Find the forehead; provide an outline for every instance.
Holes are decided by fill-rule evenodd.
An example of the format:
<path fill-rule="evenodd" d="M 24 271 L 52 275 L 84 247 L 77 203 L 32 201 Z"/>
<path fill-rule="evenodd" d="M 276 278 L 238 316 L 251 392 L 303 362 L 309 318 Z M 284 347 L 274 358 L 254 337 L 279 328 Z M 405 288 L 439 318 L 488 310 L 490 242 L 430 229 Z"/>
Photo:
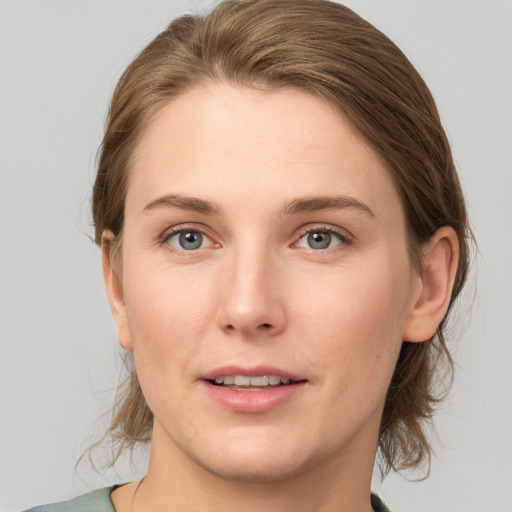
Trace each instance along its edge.
<path fill-rule="evenodd" d="M 385 165 L 377 153 L 337 110 L 324 100 L 299 89 L 287 88 L 274 91 L 259 91 L 249 88 L 237 88 L 226 85 L 213 85 L 206 88 L 194 89 L 172 100 L 159 111 L 143 134 L 134 156 L 127 199 L 128 203 L 150 201 L 165 193 L 192 194 L 215 200 L 230 200 L 249 201 L 256 197 L 264 197 L 268 200 L 282 200 L 284 195 L 295 196 L 337 194 L 356 196 L 384 210 L 388 203 L 399 204 L 398 196 Z"/>

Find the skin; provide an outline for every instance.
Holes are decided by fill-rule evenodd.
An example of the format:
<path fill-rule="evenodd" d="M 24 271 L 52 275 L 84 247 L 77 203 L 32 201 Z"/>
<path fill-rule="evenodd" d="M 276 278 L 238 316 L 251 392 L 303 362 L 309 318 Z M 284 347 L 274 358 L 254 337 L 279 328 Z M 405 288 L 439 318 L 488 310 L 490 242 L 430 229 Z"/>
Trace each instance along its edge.
<path fill-rule="evenodd" d="M 403 339 L 418 343 L 431 337 L 446 311 L 457 261 L 457 238 L 450 228 L 441 229 L 426 248 L 422 275 L 413 270 L 408 259 L 404 213 L 397 193 L 382 159 L 332 107 L 318 98 L 295 89 L 265 92 L 220 84 L 193 90 L 171 101 L 161 110 L 142 136 L 131 171 L 126 201 L 121 275 L 110 264 L 110 233 L 105 231 L 103 245 L 105 281 L 121 344 L 134 353 L 140 383 L 155 420 L 149 471 L 135 495 L 136 482 L 117 489 L 111 497 L 117 510 L 235 510 L 368 511 L 371 478 L 381 417 L 387 390 Z M 294 396 L 266 413 L 235 413 L 210 398 L 202 379 L 206 372 L 227 365 L 274 365 L 306 381 Z M 317 201 L 313 210 L 291 212 L 299 199 L 344 198 L 342 207 L 321 208 Z M 180 229 L 205 234 L 200 249 L 186 250 L 180 246 Z M 193 197 L 214 205 L 213 211 L 193 211 L 183 197 Z M 328 248 L 311 247 L 311 236 L 332 237 Z"/>

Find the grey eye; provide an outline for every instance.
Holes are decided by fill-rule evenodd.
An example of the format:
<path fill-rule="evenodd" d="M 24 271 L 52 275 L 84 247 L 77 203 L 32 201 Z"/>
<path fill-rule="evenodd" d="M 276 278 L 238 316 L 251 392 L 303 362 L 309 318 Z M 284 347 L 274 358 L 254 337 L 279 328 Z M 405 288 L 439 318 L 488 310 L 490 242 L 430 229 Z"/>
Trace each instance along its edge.
<path fill-rule="evenodd" d="M 318 230 L 316 231 L 311 231 L 305 234 L 299 239 L 298 246 L 309 249 L 322 250 L 334 247 L 341 244 L 343 241 L 341 236 L 331 231 L 325 230 Z"/>
<path fill-rule="evenodd" d="M 169 244 L 182 250 L 188 251 L 192 251 L 203 247 L 206 241 L 210 239 L 198 231 L 187 230 L 183 230 L 177 232 L 168 238 L 168 242 Z"/>
<path fill-rule="evenodd" d="M 327 232 L 323 232 L 319 231 L 320 232 L 312 232 L 308 233 L 307 238 L 307 242 L 309 247 L 313 249 L 325 249 L 329 247 L 331 243 L 331 234 Z"/>

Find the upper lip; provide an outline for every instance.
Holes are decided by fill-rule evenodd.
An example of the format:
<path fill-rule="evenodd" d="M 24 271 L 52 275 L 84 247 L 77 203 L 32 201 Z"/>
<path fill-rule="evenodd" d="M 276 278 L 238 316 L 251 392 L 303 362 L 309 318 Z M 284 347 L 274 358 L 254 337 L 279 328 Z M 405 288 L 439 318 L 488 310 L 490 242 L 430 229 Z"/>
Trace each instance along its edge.
<path fill-rule="evenodd" d="M 218 377 L 239 375 L 248 376 L 261 376 L 265 375 L 268 376 L 272 375 L 275 376 L 286 377 L 294 381 L 298 381 L 307 380 L 302 377 L 280 368 L 273 366 L 261 365 L 248 367 L 244 367 L 236 365 L 229 365 L 214 369 L 203 374 L 201 378 L 205 380 L 214 380 Z"/>

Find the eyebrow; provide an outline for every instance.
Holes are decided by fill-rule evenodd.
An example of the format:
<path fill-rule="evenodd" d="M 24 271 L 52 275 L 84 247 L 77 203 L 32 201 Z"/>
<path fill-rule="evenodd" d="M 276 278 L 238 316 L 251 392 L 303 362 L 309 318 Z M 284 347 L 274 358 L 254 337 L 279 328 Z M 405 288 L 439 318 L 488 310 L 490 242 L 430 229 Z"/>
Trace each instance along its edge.
<path fill-rule="evenodd" d="M 165 207 L 175 208 L 187 211 L 191 211 L 204 214 L 220 214 L 220 209 L 216 204 L 209 201 L 192 197 L 174 194 L 167 194 L 150 202 L 144 207 L 143 211 L 150 211 L 158 208 Z"/>
<path fill-rule="evenodd" d="M 350 196 L 315 196 L 299 198 L 286 203 L 281 210 L 280 215 L 283 216 L 326 210 L 338 210 L 348 208 L 355 208 L 367 213 L 370 217 L 374 218 L 375 214 L 368 205 Z M 216 203 L 202 199 L 175 194 L 168 194 L 153 200 L 144 207 L 142 211 L 150 211 L 161 207 L 174 208 L 186 211 L 190 211 L 208 215 L 213 214 L 219 215 L 222 211 Z"/>
<path fill-rule="evenodd" d="M 326 210 L 338 210 L 348 208 L 355 208 L 367 213 L 370 217 L 374 218 L 375 214 L 368 205 L 350 196 L 315 196 L 313 197 L 306 197 L 296 199 L 284 205 L 281 211 L 281 215 L 289 215 Z"/>

